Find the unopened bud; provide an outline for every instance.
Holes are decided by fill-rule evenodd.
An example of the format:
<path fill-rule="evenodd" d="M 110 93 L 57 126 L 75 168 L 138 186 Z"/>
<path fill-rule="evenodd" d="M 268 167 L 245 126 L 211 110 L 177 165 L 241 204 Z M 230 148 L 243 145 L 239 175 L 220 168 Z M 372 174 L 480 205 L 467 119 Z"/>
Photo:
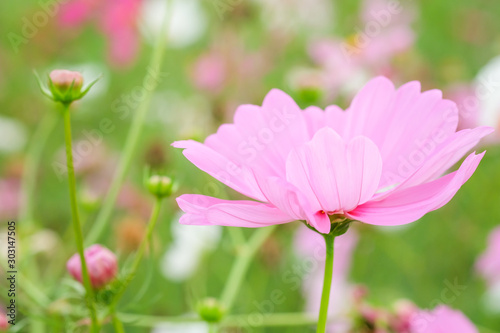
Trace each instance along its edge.
<path fill-rule="evenodd" d="M 98 244 L 96 244 L 91 246 L 84 251 L 84 255 L 91 284 L 93 288 L 97 289 L 101 288 L 113 280 L 117 274 L 118 268 L 116 256 L 108 249 Z M 67 269 L 72 276 L 82 284 L 82 279 L 81 262 L 79 254 L 77 253 L 70 258 L 67 263 Z"/>
<path fill-rule="evenodd" d="M 70 103 L 75 100 L 81 98 L 83 82 L 83 78 L 81 74 L 77 72 L 66 70 L 53 70 L 49 76 L 49 88 L 53 96 L 54 100 L 65 103 Z"/>
<path fill-rule="evenodd" d="M 80 99 L 85 96 L 93 85 L 97 82 L 99 78 L 95 80 L 83 88 L 83 77 L 81 73 L 67 70 L 60 69 L 58 70 L 54 70 L 49 74 L 48 83 L 48 90 L 44 85 L 35 71 L 35 73 L 38 83 L 43 94 L 54 101 L 68 105 L 74 101 Z"/>
<path fill-rule="evenodd" d="M 217 299 L 213 298 L 206 298 L 198 303 L 197 309 L 198 313 L 203 320 L 210 323 L 216 323 L 220 321 L 226 313 L 226 309 Z"/>
<path fill-rule="evenodd" d="M 149 191 L 154 195 L 160 198 L 170 196 L 173 191 L 174 183 L 170 177 L 157 175 L 152 175 L 147 181 L 146 185 Z"/>
<path fill-rule="evenodd" d="M 80 72 L 65 70 L 53 70 L 49 76 L 49 86 L 51 82 L 53 87 L 54 88 L 59 90 L 57 91 L 63 94 L 67 93 L 70 88 L 79 94 L 83 85 L 83 77 Z"/>

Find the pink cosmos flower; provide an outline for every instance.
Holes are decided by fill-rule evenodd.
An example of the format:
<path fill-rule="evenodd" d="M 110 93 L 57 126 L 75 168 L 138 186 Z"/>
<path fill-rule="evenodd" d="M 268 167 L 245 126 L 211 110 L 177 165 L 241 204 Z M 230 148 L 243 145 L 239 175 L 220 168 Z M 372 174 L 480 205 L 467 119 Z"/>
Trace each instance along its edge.
<path fill-rule="evenodd" d="M 73 0 L 61 6 L 59 21 L 63 27 L 77 28 L 89 21 L 94 20 L 102 33 L 105 35 L 108 41 L 108 56 L 111 64 L 118 67 L 125 67 L 131 64 L 135 60 L 139 47 L 139 38 L 137 30 L 137 21 L 140 11 L 140 5 L 143 0 L 110 0 L 106 1 L 90 0 Z"/>
<path fill-rule="evenodd" d="M 478 333 L 477 329 L 469 319 L 464 314 L 459 311 L 450 309 L 449 307 L 442 305 L 437 307 L 432 311 L 421 311 L 413 317 L 411 328 L 411 333 L 447 333 L 451 332 L 456 333 Z"/>
<path fill-rule="evenodd" d="M 185 194 L 176 199 L 184 214 L 179 221 L 184 224 L 260 227 L 303 219 L 321 233 L 329 233 L 331 228 L 330 218 L 344 218 L 376 225 L 398 225 L 413 222 L 429 212 L 445 205 L 474 172 L 484 154 L 469 154 L 458 170 L 445 176 L 439 177 L 458 161 L 486 135 L 493 131 L 490 127 L 482 127 L 456 132 L 458 113 L 455 103 L 443 99 L 440 90 L 421 92 L 419 82 L 410 82 L 396 89 L 388 79 L 379 77 L 370 81 L 357 95 L 349 108 L 345 111 L 336 106 L 330 106 L 324 111 L 314 106 L 302 111 L 292 99 L 282 91 L 272 90 L 265 98 L 262 106 L 242 105 L 236 111 L 233 124 L 223 124 L 216 134 L 209 136 L 203 144 L 192 140 L 174 142 L 173 147 L 184 148 L 184 155 L 199 168 L 233 189 L 255 200 L 224 200 L 203 195 Z"/>
<path fill-rule="evenodd" d="M 84 254 L 91 283 L 94 288 L 100 288 L 104 286 L 114 279 L 116 276 L 118 269 L 116 255 L 108 249 L 98 244 L 94 244 L 85 250 Z M 82 283 L 81 259 L 78 253 L 76 253 L 67 261 L 67 269 L 72 276 L 77 280 Z"/>
<path fill-rule="evenodd" d="M 491 287 L 496 285 L 500 285 L 500 227 L 496 227 L 491 233 L 488 240 L 488 248 L 481 256 L 478 260 L 476 264 L 476 268 L 479 273 L 483 276 Z"/>

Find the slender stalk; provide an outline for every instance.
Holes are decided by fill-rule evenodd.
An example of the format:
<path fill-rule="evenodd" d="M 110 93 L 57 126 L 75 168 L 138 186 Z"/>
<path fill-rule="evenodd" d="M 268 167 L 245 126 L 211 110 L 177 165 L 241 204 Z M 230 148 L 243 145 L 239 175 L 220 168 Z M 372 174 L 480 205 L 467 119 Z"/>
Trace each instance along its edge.
<path fill-rule="evenodd" d="M 125 333 L 125 331 L 122 323 L 118 317 L 116 313 L 114 306 L 112 309 L 112 322 L 116 333 Z"/>
<path fill-rule="evenodd" d="M 335 235 L 327 234 L 322 236 L 324 236 L 326 248 L 326 253 L 325 268 L 323 286 L 320 309 L 318 322 L 317 327 L 317 333 L 325 333 L 328 316 L 329 298 L 330 298 L 332 277 L 333 273 L 334 251 L 334 243 Z"/>
<path fill-rule="evenodd" d="M 157 197 L 151 215 L 147 228 L 146 233 L 143 238 L 133 261 L 130 272 L 124 280 L 124 281 L 111 304 L 111 308 L 114 309 L 117 303 L 122 296 L 125 291 L 130 283 L 133 279 L 137 271 L 145 251 L 148 245 L 151 241 L 153 231 L 157 222 L 161 206 L 162 197 Z"/>
<path fill-rule="evenodd" d="M 91 284 L 84 255 L 84 251 L 83 234 L 80 222 L 78 210 L 76 187 L 76 183 L 73 163 L 72 148 L 71 120 L 70 115 L 71 115 L 68 104 L 66 104 L 63 111 L 64 117 L 65 140 L 66 146 L 66 150 L 68 179 L 71 208 L 72 218 L 74 230 L 77 249 L 80 257 L 83 283 L 86 290 L 86 296 L 87 306 L 90 312 L 91 320 L 91 332 L 99 332 L 99 325 L 94 304 L 94 293 Z"/>
<path fill-rule="evenodd" d="M 171 10 L 170 9 L 170 1 L 167 1 L 167 8 L 158 39 L 150 62 L 148 73 L 145 79 L 149 79 L 148 80 L 147 90 L 144 86 L 145 93 L 131 122 L 131 126 L 129 130 L 117 170 L 114 175 L 110 188 L 104 201 L 101 209 L 86 239 L 86 244 L 91 244 L 98 241 L 105 228 L 110 217 L 121 187 L 124 181 L 130 166 L 132 158 L 145 122 L 145 118 L 148 111 L 153 93 L 157 86 L 160 79 L 160 71 L 166 43 L 166 36 L 163 34 L 167 29 L 170 19 Z M 148 78 L 151 74 L 154 77 Z"/>
<path fill-rule="evenodd" d="M 260 228 L 253 234 L 248 242 L 243 248 L 239 256 L 233 265 L 221 296 L 221 300 L 228 310 L 232 307 L 237 293 L 240 289 L 242 281 L 245 276 L 250 264 L 258 249 L 274 230 L 276 226 L 270 226 L 268 227 Z"/>

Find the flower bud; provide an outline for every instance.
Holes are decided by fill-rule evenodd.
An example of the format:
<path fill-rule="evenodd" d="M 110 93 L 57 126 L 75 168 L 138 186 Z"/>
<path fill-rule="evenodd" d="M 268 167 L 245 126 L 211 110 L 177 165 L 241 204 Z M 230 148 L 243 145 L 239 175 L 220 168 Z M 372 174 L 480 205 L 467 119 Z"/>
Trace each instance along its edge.
<path fill-rule="evenodd" d="M 146 185 L 149 191 L 154 195 L 160 198 L 170 196 L 173 191 L 174 183 L 170 177 L 157 175 L 152 175 L 147 181 Z"/>
<path fill-rule="evenodd" d="M 97 289 L 104 286 L 114 279 L 117 274 L 118 269 L 116 256 L 108 249 L 98 244 L 95 244 L 86 249 L 84 253 L 91 284 L 93 288 Z M 82 284 L 82 278 L 81 263 L 79 254 L 77 253 L 70 258 L 67 263 L 67 269 L 72 276 Z"/>
<path fill-rule="evenodd" d="M 63 94 L 67 93 L 70 88 L 79 94 L 83 85 L 83 78 L 81 73 L 75 71 L 63 70 L 53 70 L 49 75 L 49 86 L 52 82 L 52 87 L 56 89 Z"/>
<path fill-rule="evenodd" d="M 203 320 L 210 323 L 217 323 L 222 319 L 226 312 L 225 308 L 217 299 L 213 298 L 206 298 L 198 303 L 197 309 L 198 313 Z"/>
<path fill-rule="evenodd" d="M 5 313 L 1 312 L 0 313 L 0 331 L 7 331 L 7 330 L 9 327 L 8 319 Z"/>
<path fill-rule="evenodd" d="M 100 79 L 98 78 L 83 88 L 83 77 L 81 73 L 67 70 L 54 70 L 49 74 L 48 83 L 48 90 L 43 84 L 37 73 L 35 72 L 39 87 L 44 95 L 56 102 L 60 102 L 66 105 L 85 96 L 93 85 Z"/>
<path fill-rule="evenodd" d="M 81 98 L 82 92 L 81 92 L 83 84 L 83 77 L 79 72 L 75 72 L 66 70 L 53 70 L 49 76 L 49 88 L 55 101 L 66 103 L 70 103 L 75 100 Z"/>

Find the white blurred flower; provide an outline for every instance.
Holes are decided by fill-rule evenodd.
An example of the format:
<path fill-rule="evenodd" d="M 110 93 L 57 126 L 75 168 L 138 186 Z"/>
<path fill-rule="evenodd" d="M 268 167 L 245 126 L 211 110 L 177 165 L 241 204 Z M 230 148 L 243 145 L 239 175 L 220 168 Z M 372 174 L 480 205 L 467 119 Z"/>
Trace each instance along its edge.
<path fill-rule="evenodd" d="M 30 247 L 33 254 L 44 252 L 48 254 L 52 254 L 56 251 L 59 244 L 59 237 L 55 232 L 48 229 L 43 230 L 39 231 L 30 237 Z"/>
<path fill-rule="evenodd" d="M 490 287 L 489 287 L 484 297 L 484 302 L 486 309 L 492 313 L 500 314 L 500 282 Z"/>
<path fill-rule="evenodd" d="M 162 323 L 156 326 L 151 332 L 152 333 L 209 333 L 209 325 L 203 322 L 199 322 L 197 323 Z"/>
<path fill-rule="evenodd" d="M 183 225 L 178 222 L 181 215 L 180 212 L 172 223 L 173 242 L 168 249 L 163 258 L 161 264 L 161 268 L 164 276 L 173 281 L 182 281 L 190 277 L 199 265 L 202 255 L 207 251 L 214 249 L 219 242 L 222 232 L 222 227 L 218 226 L 201 226 Z"/>
<path fill-rule="evenodd" d="M 475 90 L 479 108 L 479 125 L 490 126 L 494 127 L 498 129 L 500 122 L 500 56 L 494 58 L 485 66 L 481 69 L 476 78 L 474 83 L 476 88 Z"/>
<path fill-rule="evenodd" d="M 20 122 L 14 119 L 2 116 L 0 116 L 0 154 L 5 153 L 12 153 L 17 152 L 23 149 L 26 143 L 27 139 L 27 131 L 25 126 Z"/>
<path fill-rule="evenodd" d="M 182 96 L 176 92 L 170 91 L 163 91 L 154 94 L 152 101 L 152 107 L 155 111 L 151 112 L 148 120 L 155 124 L 159 121 L 168 127 L 175 130 L 175 136 L 180 137 L 189 138 L 195 136 L 204 136 L 212 131 L 214 123 L 208 100 L 201 95 L 189 96 L 191 97 Z M 177 111 L 182 109 L 182 113 Z"/>
<path fill-rule="evenodd" d="M 169 47 L 180 48 L 188 46 L 200 39 L 206 30 L 207 26 L 207 18 L 201 5 L 200 0 L 172 0 L 169 5 L 172 11 L 169 15 L 170 19 L 169 27 L 167 27 Z M 145 0 L 142 5 L 140 30 L 148 42 L 153 43 L 161 32 L 161 28 L 166 11 L 167 1 L 161 0 Z"/>
<path fill-rule="evenodd" d="M 263 10 L 263 21 L 272 29 L 280 29 L 286 31 L 299 32 L 306 28 L 310 31 L 317 32 L 327 31 L 331 28 L 334 21 L 334 10 L 332 1 L 324 0 L 312 0 L 308 1 L 298 0 L 253 0 L 262 6 Z"/>

